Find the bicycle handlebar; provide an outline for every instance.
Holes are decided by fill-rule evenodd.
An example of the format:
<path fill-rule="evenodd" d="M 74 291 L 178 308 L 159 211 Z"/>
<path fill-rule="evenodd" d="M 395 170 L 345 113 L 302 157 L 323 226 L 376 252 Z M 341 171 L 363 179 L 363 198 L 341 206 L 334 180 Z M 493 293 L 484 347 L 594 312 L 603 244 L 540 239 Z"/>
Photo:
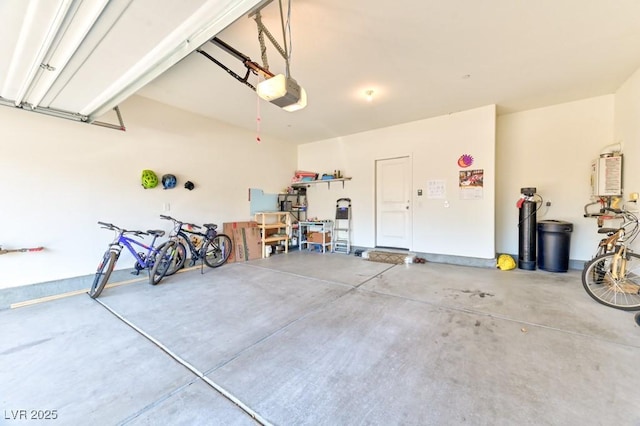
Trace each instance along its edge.
<path fill-rule="evenodd" d="M 623 209 L 619 209 L 607 207 L 606 207 L 601 210 L 601 211 L 605 212 L 607 211 L 615 214 L 618 215 L 618 218 L 624 218 L 624 220 L 628 223 L 626 224 L 634 223 L 638 223 L 638 217 L 635 212 L 633 212 Z"/>
<path fill-rule="evenodd" d="M 610 212 L 615 214 L 618 215 L 627 216 L 631 216 L 635 217 L 634 213 L 623 209 L 619 209 L 608 207 L 604 207 L 602 208 L 601 208 L 599 213 L 586 213 L 585 212 L 584 217 L 600 217 L 607 216 L 606 212 Z"/>
<path fill-rule="evenodd" d="M 600 211 L 608 211 L 612 212 L 616 214 L 622 214 L 627 213 L 627 212 L 621 209 L 617 209 L 609 207 L 605 207 Z"/>
<path fill-rule="evenodd" d="M 150 235 L 149 233 L 143 231 L 135 230 L 128 230 L 119 227 L 110 223 L 107 223 L 99 221 L 97 223 L 103 228 L 120 232 L 123 234 L 127 233 L 128 234 L 134 234 L 135 236 Z"/>
<path fill-rule="evenodd" d="M 182 222 L 172 217 L 166 215 L 162 215 L 161 213 L 160 217 L 161 219 L 170 220 L 176 223 L 181 225 L 185 225 L 189 227 L 192 227 L 196 229 L 200 229 L 202 227 L 201 226 L 191 223 Z"/>

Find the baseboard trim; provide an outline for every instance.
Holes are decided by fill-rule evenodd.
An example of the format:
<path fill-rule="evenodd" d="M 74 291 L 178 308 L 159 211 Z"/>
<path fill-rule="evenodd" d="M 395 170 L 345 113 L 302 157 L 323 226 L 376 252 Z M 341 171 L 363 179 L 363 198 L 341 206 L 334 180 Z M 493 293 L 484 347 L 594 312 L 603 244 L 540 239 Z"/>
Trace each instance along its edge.
<path fill-rule="evenodd" d="M 94 274 L 15 287 L 0 290 L 0 310 L 15 308 L 76 295 L 86 293 L 93 282 Z M 417 252 L 411 250 L 411 254 L 424 258 L 429 262 L 488 268 L 496 268 L 496 259 L 487 259 Z M 132 278 L 133 268 L 113 271 L 110 282 L 107 287 L 112 287 L 147 280 L 146 271 L 141 271 L 140 277 Z M 584 261 L 569 259 L 569 270 L 582 270 L 586 262 Z M 357 250 L 374 250 L 373 248 L 357 246 L 351 246 L 351 255 Z M 178 271 L 182 272 L 201 267 L 194 266 Z M 518 255 L 510 255 L 516 259 Z"/>
<path fill-rule="evenodd" d="M 87 293 L 93 281 L 95 274 L 21 286 L 0 290 L 0 310 L 12 309 L 72 296 Z M 110 278 L 110 283 L 104 288 L 110 288 L 143 281 L 148 281 L 148 275 L 147 271 L 140 271 L 140 275 L 136 276 L 133 274 L 134 268 L 113 271 Z M 180 273 L 200 268 L 200 266 L 193 266 L 181 269 L 178 273 Z"/>

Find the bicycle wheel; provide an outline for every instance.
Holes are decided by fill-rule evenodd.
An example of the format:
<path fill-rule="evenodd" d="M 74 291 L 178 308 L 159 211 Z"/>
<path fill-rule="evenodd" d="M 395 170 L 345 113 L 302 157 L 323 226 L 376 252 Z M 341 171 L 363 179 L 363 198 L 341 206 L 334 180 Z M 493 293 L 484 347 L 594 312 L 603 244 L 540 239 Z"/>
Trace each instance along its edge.
<path fill-rule="evenodd" d="M 149 274 L 149 281 L 151 285 L 155 285 L 160 282 L 174 262 L 174 256 L 176 252 L 173 248 L 177 246 L 175 241 L 167 241 L 155 256 L 153 264 Z"/>
<path fill-rule="evenodd" d="M 117 253 L 109 251 L 105 251 L 102 259 L 98 266 L 92 285 L 88 293 L 91 298 L 96 298 L 100 295 L 108 281 L 113 270 L 118 257 Z"/>
<path fill-rule="evenodd" d="M 608 253 L 595 258 L 585 265 L 582 275 L 583 286 L 587 293 L 596 301 L 607 306 L 627 311 L 640 310 L 640 255 L 633 253 L 627 253 L 626 259 L 619 259 L 615 262 L 615 253 Z"/>
<path fill-rule="evenodd" d="M 183 267 L 187 256 L 186 248 L 182 242 L 178 242 L 178 244 L 173 247 L 169 254 L 172 260 L 170 265 L 166 272 L 165 276 L 169 276 L 174 274 Z M 167 243 L 165 242 L 158 247 L 158 249 L 160 252 Z"/>
<path fill-rule="evenodd" d="M 232 243 L 230 237 L 224 234 L 219 234 L 214 238 L 206 242 L 204 249 L 205 254 L 204 261 L 208 267 L 215 268 L 221 266 L 227 261 L 231 253 L 232 247 Z"/>

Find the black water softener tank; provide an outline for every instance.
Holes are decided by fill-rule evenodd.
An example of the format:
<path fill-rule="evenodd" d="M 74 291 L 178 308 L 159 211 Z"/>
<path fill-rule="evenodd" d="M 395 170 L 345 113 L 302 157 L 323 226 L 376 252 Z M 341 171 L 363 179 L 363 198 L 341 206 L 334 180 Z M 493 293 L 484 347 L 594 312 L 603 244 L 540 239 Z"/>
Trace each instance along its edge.
<path fill-rule="evenodd" d="M 532 201 L 532 198 L 536 192 L 536 188 L 529 187 L 520 189 L 523 196 L 518 203 L 519 211 L 519 243 L 518 266 L 520 269 L 531 270 L 536 270 L 536 202 Z"/>

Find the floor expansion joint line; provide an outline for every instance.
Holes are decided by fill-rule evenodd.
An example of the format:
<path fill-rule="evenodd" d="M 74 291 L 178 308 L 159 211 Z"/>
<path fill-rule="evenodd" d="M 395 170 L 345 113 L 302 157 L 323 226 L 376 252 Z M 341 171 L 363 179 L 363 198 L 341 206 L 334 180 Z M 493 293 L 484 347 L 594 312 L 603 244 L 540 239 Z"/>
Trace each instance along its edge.
<path fill-rule="evenodd" d="M 393 264 L 391 265 L 382 271 L 372 276 L 359 284 L 356 285 L 355 288 L 359 288 L 363 285 L 372 280 L 382 275 L 383 274 L 398 265 L 394 264 Z"/>
<path fill-rule="evenodd" d="M 302 320 L 321 309 L 333 303 L 346 295 L 358 290 L 354 287 L 349 286 L 350 289 L 330 300 L 326 301 L 315 308 L 292 320 L 273 332 L 259 339 L 243 349 L 237 352 L 235 355 L 224 362 L 206 371 L 205 374 L 209 374 L 214 371 L 225 366 L 236 359 L 245 352 L 250 349 L 268 339 L 281 333 L 296 323 Z"/>
<path fill-rule="evenodd" d="M 183 385 L 176 388 L 172 390 L 160 398 L 147 405 L 137 412 L 129 416 L 116 424 L 120 425 L 125 425 L 129 423 L 137 418 L 142 414 L 148 411 L 177 394 L 186 388 L 192 385 L 201 379 L 199 377 L 195 377 Z"/>
<path fill-rule="evenodd" d="M 293 276 L 299 278 L 326 283 L 338 285 L 347 287 L 351 288 L 358 287 L 350 284 L 318 278 L 281 270 L 270 268 L 264 266 L 258 265 L 252 265 L 248 264 L 247 267 L 249 267 L 266 270 L 282 274 Z"/>
<path fill-rule="evenodd" d="M 98 299 L 93 299 L 120 320 L 142 336 L 151 342 L 176 361 L 185 367 L 224 397 L 237 406 L 259 423 L 266 426 L 271 426 L 273 425 L 224 388 L 205 376 L 206 375 L 175 353 L 159 341 L 128 320 L 106 304 Z"/>
<path fill-rule="evenodd" d="M 281 328 L 265 336 L 238 352 L 231 358 L 207 371 L 205 374 L 208 374 L 220 368 L 233 361 L 246 351 L 266 340 L 283 332 L 294 324 L 304 319 L 318 311 L 335 302 L 345 296 L 361 290 L 359 287 L 374 278 L 382 274 L 397 265 L 394 264 L 361 283 L 355 286 L 349 285 L 344 285 L 350 288 L 349 289 L 336 297 L 323 303 L 299 317 L 282 326 Z M 281 271 L 273 270 L 278 272 L 285 273 L 306 278 L 310 278 L 299 275 Z M 254 265 L 246 265 L 249 266 L 264 269 L 272 270 L 272 269 Z M 319 281 L 332 283 L 334 282 L 313 278 L 312 279 Z"/>

